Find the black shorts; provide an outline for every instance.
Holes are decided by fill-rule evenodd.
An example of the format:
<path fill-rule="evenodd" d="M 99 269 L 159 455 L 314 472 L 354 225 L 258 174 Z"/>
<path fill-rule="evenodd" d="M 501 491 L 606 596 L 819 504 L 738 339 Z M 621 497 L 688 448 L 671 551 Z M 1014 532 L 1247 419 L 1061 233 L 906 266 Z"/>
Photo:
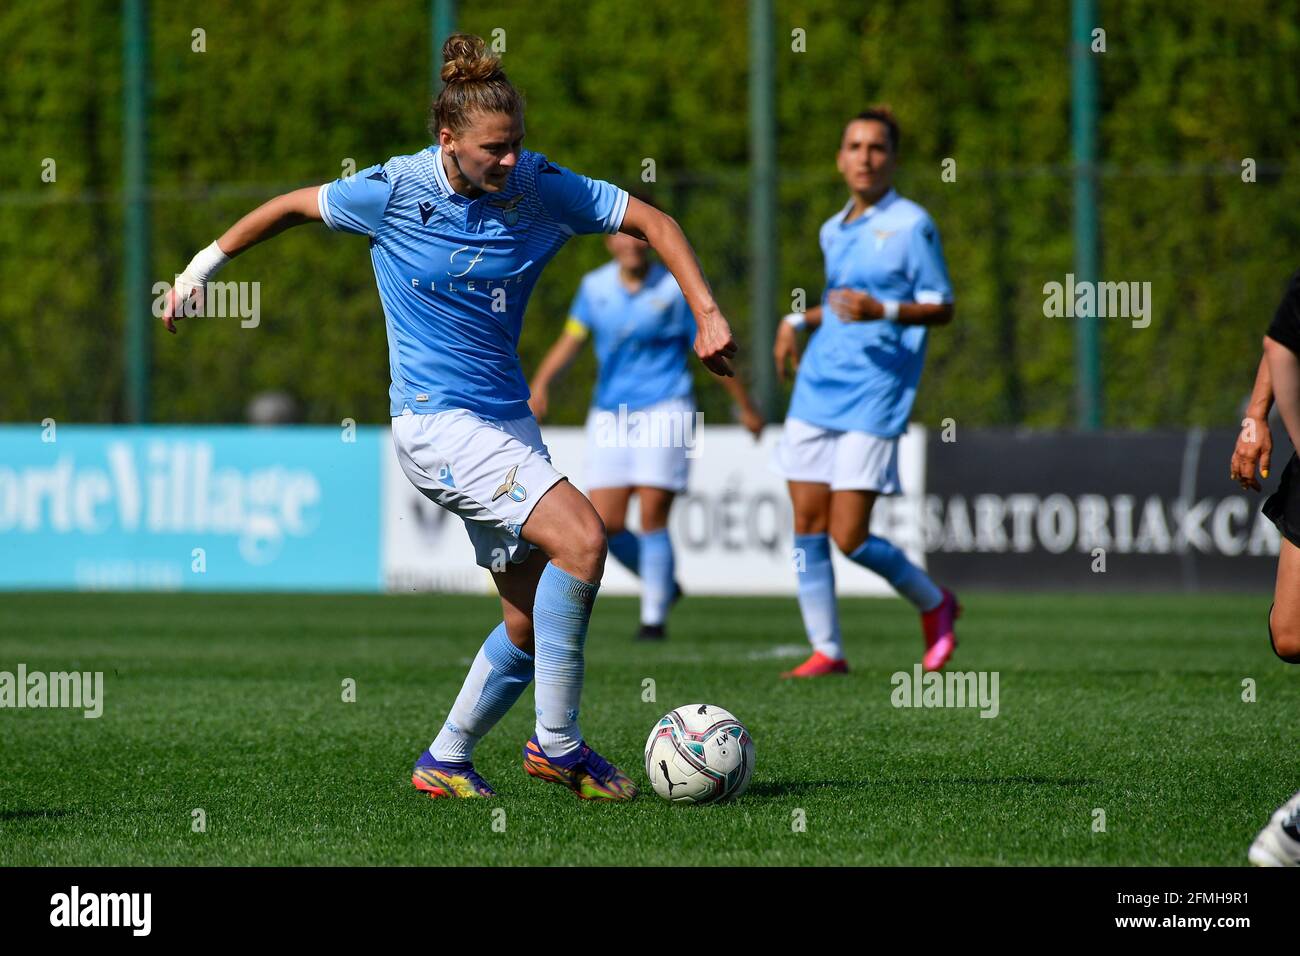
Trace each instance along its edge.
<path fill-rule="evenodd" d="M 1300 548 L 1300 459 L 1293 453 L 1282 474 L 1276 491 L 1265 501 L 1262 511 L 1277 527 L 1282 536 Z"/>

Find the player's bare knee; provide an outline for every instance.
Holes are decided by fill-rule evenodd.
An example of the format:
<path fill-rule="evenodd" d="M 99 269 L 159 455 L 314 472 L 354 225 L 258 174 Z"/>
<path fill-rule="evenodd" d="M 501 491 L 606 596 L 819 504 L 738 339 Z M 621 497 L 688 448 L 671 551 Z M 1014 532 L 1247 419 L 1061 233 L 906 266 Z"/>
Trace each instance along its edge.
<path fill-rule="evenodd" d="M 1270 633 L 1274 649 L 1278 656 L 1290 663 L 1300 663 L 1300 620 L 1296 619 L 1294 615 L 1279 615 L 1275 610 L 1270 620 Z"/>
<path fill-rule="evenodd" d="M 794 516 L 794 532 L 801 535 L 814 534 L 823 534 L 827 533 L 828 522 L 825 514 L 813 513 L 802 513 L 796 512 Z"/>
<path fill-rule="evenodd" d="M 830 534 L 837 548 L 845 555 L 851 554 L 859 548 L 868 536 L 856 528 L 832 528 Z"/>
<path fill-rule="evenodd" d="M 594 511 L 577 517 L 565 532 L 562 540 L 551 557 L 563 570 L 589 582 L 598 582 L 602 577 L 608 547 L 606 527 Z"/>
<path fill-rule="evenodd" d="M 591 572 L 587 580 L 594 581 L 599 581 L 603 575 L 604 566 L 608 552 L 608 533 L 606 528 L 597 516 L 595 522 L 584 528 L 580 545 L 582 558 L 590 565 Z"/>

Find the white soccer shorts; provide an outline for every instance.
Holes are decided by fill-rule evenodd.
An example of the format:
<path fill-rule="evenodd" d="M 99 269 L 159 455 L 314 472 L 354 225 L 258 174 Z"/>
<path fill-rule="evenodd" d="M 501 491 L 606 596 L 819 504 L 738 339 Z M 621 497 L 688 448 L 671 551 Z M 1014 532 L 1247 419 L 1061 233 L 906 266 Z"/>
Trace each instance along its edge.
<path fill-rule="evenodd" d="M 883 438 L 863 432 L 826 429 L 795 418 L 786 418 L 781 439 L 774 448 L 773 462 L 776 471 L 788 480 L 829 484 L 831 490 L 854 490 L 873 491 L 884 496 L 898 494 L 901 490 L 898 472 L 898 438 Z"/>
<path fill-rule="evenodd" d="M 392 435 L 399 463 L 410 481 L 429 499 L 458 515 L 464 523 L 480 566 L 503 571 L 503 562 L 520 563 L 527 558 L 533 546 L 519 537 L 520 529 L 543 494 L 564 477 L 554 468 L 534 417 L 530 415 L 506 421 L 489 420 L 467 410 L 455 409 L 426 414 L 405 413 L 392 419 Z"/>
<path fill-rule="evenodd" d="M 614 411 L 591 409 L 586 422 L 587 446 L 585 484 L 588 489 L 638 486 L 660 488 L 679 493 L 687 489 L 691 457 L 700 451 L 701 432 L 694 402 L 689 397 L 664 400 L 643 409 Z"/>

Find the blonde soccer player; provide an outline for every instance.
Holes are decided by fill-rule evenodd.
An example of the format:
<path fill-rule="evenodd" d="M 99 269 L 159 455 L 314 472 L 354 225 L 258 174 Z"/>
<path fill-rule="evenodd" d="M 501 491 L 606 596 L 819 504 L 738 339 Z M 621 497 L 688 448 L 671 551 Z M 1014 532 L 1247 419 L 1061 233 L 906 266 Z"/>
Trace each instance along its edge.
<path fill-rule="evenodd" d="M 595 507 L 554 468 L 528 405 L 528 388 L 516 351 L 528 297 L 547 263 L 574 234 L 621 232 L 647 240 L 674 275 L 696 318 L 695 352 L 712 372 L 727 377 L 736 345 L 685 236 L 674 220 L 606 182 L 589 179 L 524 148 L 524 102 L 480 37 L 460 34 L 446 40 L 441 91 L 433 105 L 430 129 L 434 144 L 332 182 L 279 196 L 248 214 L 193 260 L 174 288 L 168 328 L 225 260 L 293 225 L 321 221 L 336 231 L 367 237 L 390 348 L 392 433 L 397 457 L 408 478 L 425 496 L 462 518 L 480 565 L 491 570 L 501 601 L 501 619 L 483 643 L 437 737 L 416 761 L 412 784 L 430 797 L 489 797 L 495 793 L 472 764 L 473 750 L 531 683 L 535 683 L 535 733 L 524 746 L 524 769 L 535 778 L 564 785 L 584 799 L 629 800 L 637 794 L 633 780 L 590 747 L 579 724 L 586 634 L 606 555 L 605 531 Z"/>

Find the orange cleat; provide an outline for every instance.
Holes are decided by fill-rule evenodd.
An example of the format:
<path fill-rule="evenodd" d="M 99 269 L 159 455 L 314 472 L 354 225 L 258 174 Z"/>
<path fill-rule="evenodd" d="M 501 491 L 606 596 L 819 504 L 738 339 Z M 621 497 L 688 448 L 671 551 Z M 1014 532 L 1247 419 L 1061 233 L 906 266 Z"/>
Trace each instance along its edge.
<path fill-rule="evenodd" d="M 936 671 L 942 669 L 952 655 L 957 645 L 954 624 L 962 609 L 955 596 L 946 589 L 942 589 L 943 599 L 940 604 L 930 611 L 922 613 L 921 618 L 927 650 L 923 659 L 923 667 L 925 671 Z"/>
<path fill-rule="evenodd" d="M 843 659 L 835 659 L 828 656 L 819 651 L 815 651 L 808 659 L 796 668 L 780 675 L 784 678 L 808 678 L 826 676 L 833 674 L 846 674 L 848 670 L 847 662 Z"/>

